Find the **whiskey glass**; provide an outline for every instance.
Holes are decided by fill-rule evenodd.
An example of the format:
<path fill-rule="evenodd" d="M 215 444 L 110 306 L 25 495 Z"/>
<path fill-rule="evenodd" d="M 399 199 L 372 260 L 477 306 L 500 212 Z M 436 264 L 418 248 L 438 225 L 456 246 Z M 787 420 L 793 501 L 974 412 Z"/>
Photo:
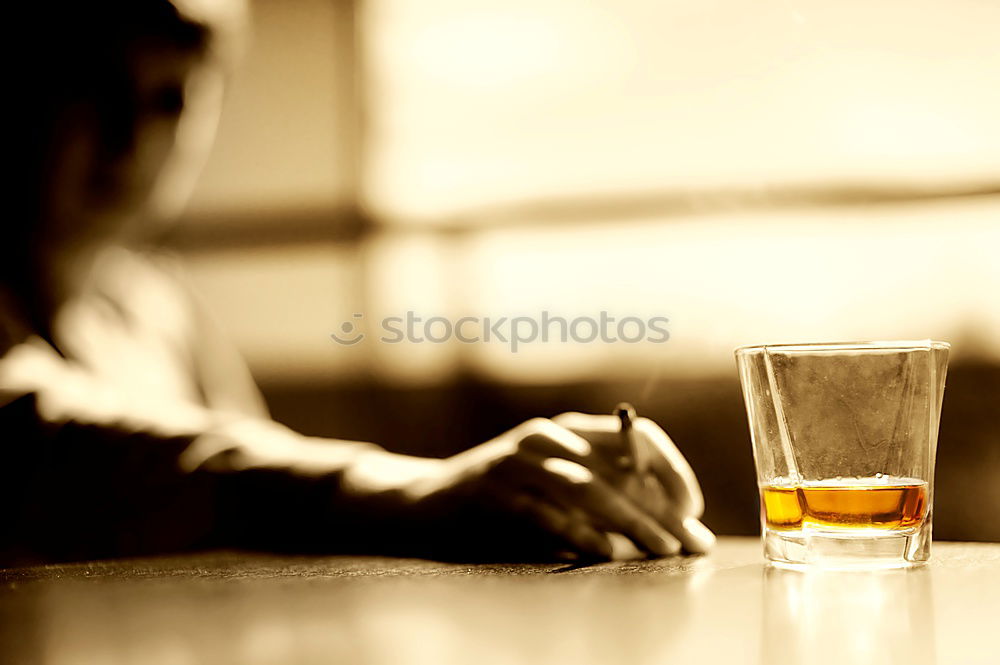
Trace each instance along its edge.
<path fill-rule="evenodd" d="M 933 479 L 938 429 L 949 348 L 948 343 L 928 340 L 873 342 L 790 344 L 742 346 L 735 351 L 750 428 L 761 501 L 761 526 L 765 559 L 778 567 L 871 568 L 908 567 L 926 562 L 930 556 L 933 504 Z"/>

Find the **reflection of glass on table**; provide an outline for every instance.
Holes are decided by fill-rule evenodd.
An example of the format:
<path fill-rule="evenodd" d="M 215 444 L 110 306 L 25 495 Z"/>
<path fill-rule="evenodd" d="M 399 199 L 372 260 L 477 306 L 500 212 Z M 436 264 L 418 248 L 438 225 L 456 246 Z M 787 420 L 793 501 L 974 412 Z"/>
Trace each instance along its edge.
<path fill-rule="evenodd" d="M 902 663 L 909 665 L 927 665 L 935 663 L 936 646 L 933 597 L 930 570 L 889 570 L 855 571 L 811 570 L 804 573 L 767 566 L 764 571 L 763 589 L 761 663 L 789 663 L 875 665 Z"/>
<path fill-rule="evenodd" d="M 757 346 L 739 348 L 736 353 L 751 429 L 761 497 L 761 518 L 766 558 L 779 565 L 815 564 L 830 567 L 898 567 L 927 561 L 930 552 L 933 472 L 938 425 L 949 345 L 928 340 L 924 342 L 878 342 Z"/>

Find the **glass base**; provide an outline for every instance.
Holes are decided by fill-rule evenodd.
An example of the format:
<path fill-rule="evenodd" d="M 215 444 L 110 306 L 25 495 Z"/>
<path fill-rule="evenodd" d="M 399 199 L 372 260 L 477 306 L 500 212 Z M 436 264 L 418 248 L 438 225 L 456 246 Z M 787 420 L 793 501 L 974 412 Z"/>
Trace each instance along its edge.
<path fill-rule="evenodd" d="M 927 524 L 919 528 L 898 531 L 870 530 L 802 530 L 792 531 L 764 530 L 763 541 L 765 558 L 774 566 L 801 570 L 813 568 L 859 570 L 903 568 L 921 565 L 928 561 L 930 553 L 930 530 Z"/>

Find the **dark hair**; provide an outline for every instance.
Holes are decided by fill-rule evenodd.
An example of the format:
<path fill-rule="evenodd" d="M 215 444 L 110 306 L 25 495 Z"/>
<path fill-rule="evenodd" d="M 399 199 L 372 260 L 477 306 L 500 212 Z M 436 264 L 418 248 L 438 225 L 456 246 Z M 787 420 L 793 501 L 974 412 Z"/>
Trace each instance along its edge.
<path fill-rule="evenodd" d="M 30 10 L 35 16 L 26 24 L 31 26 L 37 50 L 34 62 L 26 62 L 29 73 L 33 73 L 37 83 L 53 93 L 71 93 L 99 73 L 120 66 L 134 50 L 142 48 L 159 48 L 183 51 L 204 51 L 208 46 L 211 34 L 208 26 L 197 23 L 182 15 L 170 0 L 99 0 L 95 2 L 64 1 L 56 2 L 36 2 Z"/>

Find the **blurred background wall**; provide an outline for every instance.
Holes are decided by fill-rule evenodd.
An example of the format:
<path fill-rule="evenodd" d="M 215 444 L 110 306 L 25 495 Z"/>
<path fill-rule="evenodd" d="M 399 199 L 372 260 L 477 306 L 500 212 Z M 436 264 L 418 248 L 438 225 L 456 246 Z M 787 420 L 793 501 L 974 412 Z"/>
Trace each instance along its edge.
<path fill-rule="evenodd" d="M 232 83 L 216 147 L 191 206 L 171 238 L 220 320 L 246 356 L 278 419 L 308 433 L 375 440 L 394 450 L 442 456 L 486 439 L 528 417 L 575 409 L 603 413 L 625 398 L 666 427 L 693 465 L 707 493 L 706 523 L 723 533 L 756 533 L 757 501 L 750 443 L 731 349 L 748 343 L 933 337 L 954 343 L 939 447 L 935 521 L 938 537 L 1000 540 L 1000 116 L 1000 48 L 995 44 L 1000 5 L 974 0 L 844 3 L 797 0 L 644 1 L 498 0 L 256 0 L 253 44 Z M 377 323 L 385 316 L 538 316 L 542 310 L 561 316 L 668 316 L 668 343 L 533 343 L 513 354 L 505 343 L 386 344 L 377 342 Z M 346 321 L 358 324 L 369 337 L 352 347 L 329 338 Z"/>

